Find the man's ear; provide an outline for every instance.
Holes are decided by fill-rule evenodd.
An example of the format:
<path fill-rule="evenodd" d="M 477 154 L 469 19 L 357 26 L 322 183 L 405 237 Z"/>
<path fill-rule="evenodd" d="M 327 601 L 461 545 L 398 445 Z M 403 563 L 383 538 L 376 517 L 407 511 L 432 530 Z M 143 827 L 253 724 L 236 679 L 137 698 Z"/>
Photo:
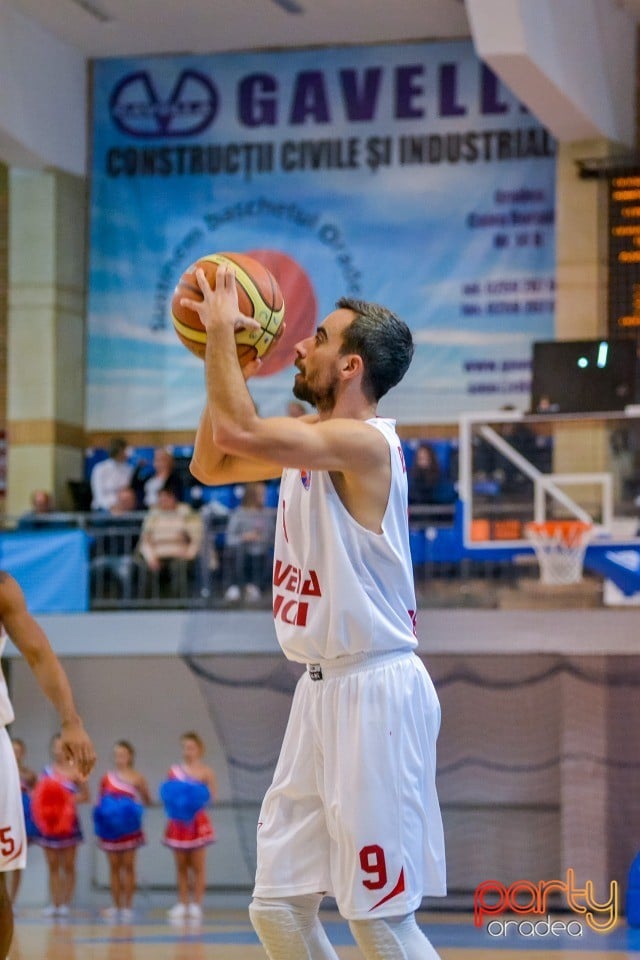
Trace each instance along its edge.
<path fill-rule="evenodd" d="M 352 354 L 346 354 L 342 357 L 340 369 L 343 379 L 352 379 L 363 372 L 363 361 L 360 355 L 354 353 Z"/>

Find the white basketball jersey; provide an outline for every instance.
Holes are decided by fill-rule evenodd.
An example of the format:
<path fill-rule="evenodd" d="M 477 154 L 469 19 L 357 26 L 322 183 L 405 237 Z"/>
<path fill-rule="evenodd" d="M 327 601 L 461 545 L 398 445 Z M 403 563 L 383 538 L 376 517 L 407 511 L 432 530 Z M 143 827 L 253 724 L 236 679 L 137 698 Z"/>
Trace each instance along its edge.
<path fill-rule="evenodd" d="M 312 662 L 344 656 L 414 648 L 416 644 L 414 629 L 416 605 L 409 542 L 406 468 L 394 421 L 375 418 L 367 422 L 384 436 L 390 447 L 391 479 L 389 498 L 379 534 L 366 529 L 351 516 L 337 494 L 328 472 L 285 469 L 282 476 L 275 543 L 273 581 L 273 607 L 277 638 L 287 657 L 298 662 Z"/>
<path fill-rule="evenodd" d="M 0 666 L 0 727 L 3 727 L 11 723 L 14 719 L 14 712 L 9 697 L 7 685 Z M 7 637 L 4 628 L 0 626 L 0 658 L 2 657 Z"/>

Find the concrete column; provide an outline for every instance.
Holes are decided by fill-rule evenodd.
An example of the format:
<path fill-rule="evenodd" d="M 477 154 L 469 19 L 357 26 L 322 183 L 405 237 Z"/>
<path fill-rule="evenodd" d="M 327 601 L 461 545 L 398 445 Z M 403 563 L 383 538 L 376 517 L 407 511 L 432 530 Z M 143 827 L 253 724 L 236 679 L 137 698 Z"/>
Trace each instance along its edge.
<path fill-rule="evenodd" d="M 602 179 L 579 179 L 575 160 L 613 155 L 620 147 L 605 140 L 558 144 L 556 195 L 557 224 L 556 237 L 556 338 L 560 340 L 607 337 L 608 250 L 607 180 Z M 558 426 L 554 432 L 554 470 L 558 472 L 601 471 L 610 469 L 610 453 L 607 428 L 602 425 Z M 592 503 L 599 497 L 598 489 L 581 486 L 569 491 L 579 502 Z"/>
<path fill-rule="evenodd" d="M 84 397 L 85 365 L 84 302 L 86 243 L 86 188 L 84 179 L 55 171 L 10 171 L 9 226 L 8 395 L 8 430 L 9 440 L 7 514 L 14 515 L 27 508 L 31 491 L 40 487 L 53 491 L 58 508 L 70 506 L 66 480 L 82 478 L 84 441 Z"/>
<path fill-rule="evenodd" d="M 575 160 L 591 157 L 605 157 L 614 153 L 614 146 L 607 141 L 598 141 L 558 144 L 556 194 L 557 225 L 556 234 L 557 289 L 556 294 L 556 338 L 561 339 L 593 338 L 607 335 L 607 276 L 608 272 L 607 205 L 607 181 L 603 179 L 579 179 Z"/>
<path fill-rule="evenodd" d="M 0 163 L 0 507 L 4 507 L 6 474 L 5 443 L 5 437 L 7 414 L 7 306 L 8 266 L 7 262 L 8 252 L 8 169 L 5 165 Z"/>

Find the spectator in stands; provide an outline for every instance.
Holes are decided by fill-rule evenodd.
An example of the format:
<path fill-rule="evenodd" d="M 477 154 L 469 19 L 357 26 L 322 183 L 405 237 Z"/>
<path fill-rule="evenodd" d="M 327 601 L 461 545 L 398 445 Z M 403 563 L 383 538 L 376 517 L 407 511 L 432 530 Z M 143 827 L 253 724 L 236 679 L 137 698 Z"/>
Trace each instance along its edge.
<path fill-rule="evenodd" d="M 230 514 L 225 537 L 223 577 L 228 585 L 225 592 L 225 599 L 231 603 L 240 600 L 243 590 L 245 599 L 250 602 L 259 601 L 265 583 L 273 544 L 275 519 L 274 512 L 265 508 L 266 485 L 261 482 L 246 484 L 241 504 Z"/>
<path fill-rule="evenodd" d="M 145 507 L 153 507 L 157 505 L 159 491 L 164 488 L 173 490 L 178 501 L 183 501 L 183 486 L 179 475 L 175 468 L 175 463 L 173 455 L 168 449 L 161 447 L 154 450 L 153 465 L 153 474 L 143 483 L 143 503 Z"/>
<path fill-rule="evenodd" d="M 92 494 L 92 510 L 110 510 L 116 502 L 118 491 L 131 485 L 133 469 L 127 461 L 127 444 L 123 437 L 116 437 L 111 440 L 108 458 L 96 464 L 93 468 L 90 479 Z"/>
<path fill-rule="evenodd" d="M 130 486 L 126 486 L 119 490 L 117 494 L 116 500 L 109 512 L 111 516 L 121 518 L 119 517 L 128 516 L 136 511 L 137 500 L 135 490 Z"/>
<path fill-rule="evenodd" d="M 35 516 L 48 515 L 54 511 L 53 497 L 47 490 L 34 490 L 31 495 L 30 499 L 32 508 L 30 512 L 26 516 Z"/>
<path fill-rule="evenodd" d="M 22 531 L 37 530 L 46 530 L 51 531 L 70 528 L 76 526 L 76 520 L 72 514 L 56 511 L 51 493 L 44 490 L 35 490 L 31 495 L 32 509 L 21 516 L 18 521 L 17 528 Z"/>
<path fill-rule="evenodd" d="M 137 579 L 138 564 L 135 554 L 135 550 L 141 530 L 142 520 L 137 512 L 137 499 L 135 490 L 131 487 L 123 487 L 117 494 L 116 503 L 106 512 L 102 512 L 93 517 L 88 530 L 92 537 L 90 568 L 92 595 L 97 601 L 105 598 L 111 579 L 117 584 L 120 596 L 124 599 L 131 599 Z"/>
<path fill-rule="evenodd" d="M 537 468 L 542 468 L 539 462 L 537 438 L 532 429 L 525 424 L 516 420 L 501 424 L 498 432 L 516 452 Z M 530 496 L 531 482 L 525 473 L 507 457 L 503 456 L 499 451 L 495 451 L 495 460 L 493 477 L 500 482 L 501 492 L 515 495 L 520 494 Z M 516 408 L 512 405 L 504 405 L 500 410 L 509 413 L 514 412 Z"/>
<path fill-rule="evenodd" d="M 173 488 L 169 486 L 158 491 L 157 505 L 151 509 L 144 521 L 139 546 L 139 550 L 149 570 L 153 572 L 171 572 L 176 562 L 191 565 L 200 552 L 203 538 L 203 524 L 200 515 L 187 504 L 179 501 Z"/>
<path fill-rule="evenodd" d="M 23 530 L 30 529 L 38 529 L 49 525 L 49 519 L 54 512 L 53 498 L 49 492 L 45 490 L 34 490 L 30 495 L 31 509 L 20 517 L 18 523 L 18 528 Z"/>
<path fill-rule="evenodd" d="M 437 494 L 438 486 L 441 480 L 441 471 L 434 447 L 429 442 L 421 442 L 415 452 L 414 459 L 408 473 L 408 496 L 410 505 L 419 504 L 428 504 L 437 502 Z"/>

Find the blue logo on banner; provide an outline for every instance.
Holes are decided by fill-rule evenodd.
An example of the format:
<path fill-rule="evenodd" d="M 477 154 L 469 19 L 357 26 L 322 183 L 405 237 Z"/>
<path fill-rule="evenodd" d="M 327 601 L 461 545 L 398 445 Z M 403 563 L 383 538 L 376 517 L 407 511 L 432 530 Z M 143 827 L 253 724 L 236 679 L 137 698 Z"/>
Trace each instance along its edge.
<path fill-rule="evenodd" d="M 126 134 L 141 138 L 180 137 L 200 134 L 214 119 L 218 109 L 218 94 L 211 80 L 201 72 L 191 69 L 184 69 L 180 74 L 167 99 L 161 98 L 148 72 L 144 70 L 128 74 L 117 83 L 110 97 L 109 108 L 112 119 L 118 128 Z"/>

